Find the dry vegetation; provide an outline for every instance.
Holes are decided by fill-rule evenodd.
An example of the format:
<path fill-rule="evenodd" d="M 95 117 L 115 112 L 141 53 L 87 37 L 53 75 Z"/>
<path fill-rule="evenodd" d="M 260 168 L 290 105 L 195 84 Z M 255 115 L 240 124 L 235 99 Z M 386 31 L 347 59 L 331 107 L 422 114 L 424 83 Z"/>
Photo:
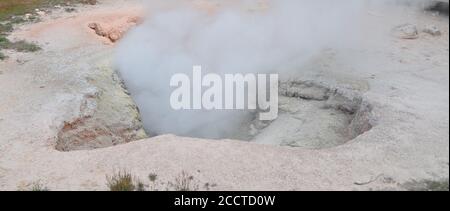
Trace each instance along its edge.
<path fill-rule="evenodd" d="M 129 171 L 123 170 L 115 173 L 111 176 L 107 176 L 107 186 L 110 191 L 169 191 L 196 191 L 200 190 L 200 182 L 196 180 L 193 176 L 185 171 L 183 171 L 171 182 L 158 181 L 158 176 L 154 173 L 149 174 L 148 177 L 149 182 L 146 184 L 140 180 L 137 176 L 133 176 Z M 211 187 L 216 187 L 216 184 L 207 183 L 202 187 L 206 190 L 210 190 Z"/>
<path fill-rule="evenodd" d="M 30 183 L 25 187 L 21 187 L 17 190 L 19 191 L 23 191 L 40 192 L 46 192 L 51 190 L 45 186 L 41 181 L 36 181 L 31 183 Z"/>
<path fill-rule="evenodd" d="M 126 171 L 119 171 L 111 176 L 107 176 L 107 185 L 110 191 L 142 191 L 144 190 L 144 186 L 142 182 L 141 182 L 135 177 L 130 173 Z"/>
<path fill-rule="evenodd" d="M 33 183 L 31 189 L 31 191 L 36 192 L 42 192 L 49 191 L 49 190 L 46 186 L 39 182 L 35 182 L 37 183 Z"/>

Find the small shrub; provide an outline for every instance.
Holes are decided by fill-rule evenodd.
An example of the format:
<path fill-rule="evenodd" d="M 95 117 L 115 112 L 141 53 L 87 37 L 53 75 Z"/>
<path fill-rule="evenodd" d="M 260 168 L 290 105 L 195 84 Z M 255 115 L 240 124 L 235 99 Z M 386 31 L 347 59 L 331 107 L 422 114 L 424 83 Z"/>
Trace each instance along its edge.
<path fill-rule="evenodd" d="M 107 185 L 111 192 L 112 191 L 145 191 L 146 187 L 144 183 L 141 182 L 138 178 L 134 176 L 130 173 L 126 171 L 121 171 L 111 176 L 107 176 Z"/>
<path fill-rule="evenodd" d="M 449 191 L 449 180 L 447 179 L 448 180 L 436 181 L 424 181 L 425 186 L 424 190 L 427 191 Z"/>
<path fill-rule="evenodd" d="M 0 52 L 0 61 L 3 60 L 4 60 L 8 57 L 7 56 Z"/>
<path fill-rule="evenodd" d="M 42 192 L 49 191 L 49 189 L 39 182 L 36 182 L 32 184 L 31 191 L 36 192 Z"/>
<path fill-rule="evenodd" d="M 111 176 L 107 176 L 107 184 L 111 192 L 112 191 L 133 191 L 136 189 L 136 185 L 134 183 L 133 176 L 129 173 L 125 171 L 121 171 Z"/>
<path fill-rule="evenodd" d="M 21 24 L 26 22 L 28 21 L 23 18 L 19 16 L 18 17 L 14 17 L 10 19 L 10 24 L 14 25 L 15 24 Z"/>
<path fill-rule="evenodd" d="M 403 185 L 407 190 L 412 191 L 449 191 L 449 180 L 447 179 L 443 179 L 445 180 L 431 180 L 415 181 L 409 182 Z"/>
<path fill-rule="evenodd" d="M 0 49 L 8 49 L 15 50 L 19 52 L 35 52 L 41 50 L 41 48 L 37 45 L 36 44 L 27 42 L 23 40 L 15 42 L 11 42 L 10 40 L 3 36 L 0 36 Z"/>
<path fill-rule="evenodd" d="M 65 12 L 70 13 L 74 12 L 77 10 L 75 8 L 69 7 L 71 8 L 67 8 L 66 7 Z"/>
<path fill-rule="evenodd" d="M 13 25 L 10 23 L 3 23 L 5 24 L 0 24 L 0 35 L 7 35 L 5 34 L 9 33 L 13 31 Z"/>
<path fill-rule="evenodd" d="M 157 174 L 151 173 L 151 175 L 150 173 L 148 177 L 151 182 L 155 182 L 157 179 Z"/>
<path fill-rule="evenodd" d="M 154 173 L 150 173 L 148 176 L 149 182 L 150 180 L 149 189 L 151 191 L 158 191 L 158 189 L 156 187 L 156 182 L 158 178 L 157 174 Z"/>
<path fill-rule="evenodd" d="M 0 36 L 0 49 L 7 49 L 11 44 L 11 43 L 6 37 L 2 36 Z"/>
<path fill-rule="evenodd" d="M 212 189 L 210 188 L 213 188 L 217 186 L 217 184 L 205 183 L 204 185 L 204 189 L 208 191 Z"/>
<path fill-rule="evenodd" d="M 194 177 L 191 175 L 190 175 L 184 171 L 182 171 L 182 173 L 176 178 L 174 183 L 169 183 L 170 186 L 176 191 L 196 191 L 199 189 L 198 184 L 194 181 Z"/>
<path fill-rule="evenodd" d="M 15 42 L 11 45 L 10 49 L 13 49 L 19 52 L 35 52 L 41 50 L 41 48 L 37 45 L 33 43 L 31 43 L 21 40 L 22 41 Z"/>
<path fill-rule="evenodd" d="M 145 184 L 139 181 L 138 183 L 137 181 L 136 189 L 134 190 L 139 191 L 141 192 L 146 191 L 145 186 Z"/>
<path fill-rule="evenodd" d="M 174 191 L 198 191 L 199 189 L 198 181 L 194 179 L 194 177 L 186 172 L 187 171 L 182 171 L 180 175 L 177 176 L 173 182 L 168 182 L 158 181 L 158 175 L 154 173 L 149 174 L 148 177 L 150 183 L 146 184 L 140 181 L 139 178 L 135 177 L 130 173 L 126 171 L 122 171 L 115 173 L 111 176 L 107 176 L 107 185 L 110 191 L 158 191 L 160 187 L 161 190 Z M 207 183 L 202 187 L 206 190 L 218 186 L 215 184 Z"/>

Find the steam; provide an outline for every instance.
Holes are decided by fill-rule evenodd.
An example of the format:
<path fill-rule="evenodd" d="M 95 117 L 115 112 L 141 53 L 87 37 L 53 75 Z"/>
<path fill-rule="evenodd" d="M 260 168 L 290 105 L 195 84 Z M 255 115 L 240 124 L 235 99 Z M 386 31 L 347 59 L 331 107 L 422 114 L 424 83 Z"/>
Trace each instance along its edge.
<path fill-rule="evenodd" d="M 211 72 L 222 74 L 231 73 L 280 73 L 280 77 L 285 73 L 300 71 L 301 65 L 325 48 L 336 48 L 352 45 L 361 33 L 357 30 L 360 23 L 360 18 L 368 5 L 378 1 L 350 0 L 343 1 L 329 0 L 276 0 L 272 1 L 244 0 L 215 1 L 163 0 L 150 0 L 148 5 L 149 15 L 144 23 L 131 31 L 119 45 L 117 55 L 117 67 L 140 109 L 145 126 L 148 131 L 155 134 L 173 133 L 179 135 L 213 138 L 231 137 L 240 128 L 242 123 L 252 117 L 251 113 L 244 111 L 173 111 L 169 103 L 169 98 L 173 89 L 169 85 L 170 78 L 177 73 L 192 74 L 193 65 L 202 65 L 204 73 Z"/>

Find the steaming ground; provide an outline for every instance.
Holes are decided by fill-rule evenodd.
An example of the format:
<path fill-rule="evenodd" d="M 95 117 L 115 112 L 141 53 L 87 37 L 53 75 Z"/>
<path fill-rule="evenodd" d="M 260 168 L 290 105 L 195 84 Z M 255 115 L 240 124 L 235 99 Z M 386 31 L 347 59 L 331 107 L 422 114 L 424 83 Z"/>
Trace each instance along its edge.
<path fill-rule="evenodd" d="M 201 183 L 217 184 L 214 190 L 339 190 L 402 189 L 405 182 L 411 181 L 448 179 L 449 171 L 449 84 L 448 17 L 435 16 L 403 7 L 390 7 L 386 10 L 375 10 L 365 11 L 368 31 L 381 34 L 377 39 L 362 39 L 364 46 L 328 49 L 307 61 L 298 77 L 302 79 L 323 82 L 332 86 L 358 91 L 373 107 L 373 113 L 378 121 L 374 128 L 351 141 L 337 147 L 315 150 L 299 148 L 270 146 L 229 140 L 219 141 L 185 138 L 172 135 L 166 135 L 102 149 L 65 152 L 56 150 L 58 131 L 65 121 L 78 114 L 83 101 L 82 94 L 98 85 L 79 81 L 104 72 L 102 67 L 111 67 L 115 45 L 107 45 L 87 28 L 87 24 L 93 19 L 97 20 L 101 17 L 114 18 L 112 14 L 137 13 L 142 3 L 138 1 L 111 0 L 94 7 L 78 8 L 79 12 L 71 14 L 55 13 L 40 23 L 22 26 L 13 33 L 12 38 L 25 38 L 39 42 L 45 49 L 35 54 L 23 54 L 8 52 L 11 58 L 0 63 L 0 190 L 13 190 L 27 187 L 31 183 L 39 180 L 52 190 L 105 190 L 105 175 L 123 167 L 144 180 L 152 171 L 165 180 L 171 180 L 183 170 L 190 172 Z M 433 36 L 420 31 L 418 39 L 407 40 L 398 38 L 389 33 L 393 27 L 407 23 L 414 24 L 420 29 L 433 24 L 441 30 L 442 36 Z M 112 115 L 124 115 L 121 109 L 115 109 Z M 366 185 L 357 185 L 374 180 Z"/>
<path fill-rule="evenodd" d="M 150 1 L 149 9 L 151 14 L 144 23 L 129 33 L 120 44 L 117 51 L 117 67 L 141 111 L 144 123 L 148 131 L 158 134 L 170 133 L 180 135 L 207 138 L 230 138 L 244 123 L 249 115 L 243 112 L 201 111 L 174 111 L 167 100 L 174 89 L 168 85 L 172 76 L 177 73 L 192 74 L 192 65 L 202 65 L 204 73 L 228 74 L 233 73 L 249 73 L 258 74 L 294 72 L 300 74 L 303 63 L 319 53 L 323 48 L 337 48 L 341 45 L 357 45 L 351 41 L 361 36 L 356 29 L 360 24 L 359 20 L 364 7 L 362 1 L 348 1 L 344 3 L 337 3 L 331 0 L 296 0 L 231 2 L 220 4 L 221 1 L 200 1 L 196 7 L 182 1 L 171 1 Z M 156 2 L 169 9 L 161 10 L 151 8 Z M 151 82 L 147 81 L 153 78 L 159 78 Z M 204 11 L 206 6 L 211 9 Z"/>

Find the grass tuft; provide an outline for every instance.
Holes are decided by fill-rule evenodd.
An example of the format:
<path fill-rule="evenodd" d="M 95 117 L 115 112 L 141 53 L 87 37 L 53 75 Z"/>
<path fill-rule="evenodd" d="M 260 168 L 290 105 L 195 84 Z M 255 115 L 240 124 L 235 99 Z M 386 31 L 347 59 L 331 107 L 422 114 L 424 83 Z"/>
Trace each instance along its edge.
<path fill-rule="evenodd" d="M 415 181 L 409 182 L 403 185 L 408 191 L 449 191 L 449 178 L 442 180 L 429 180 Z"/>
<path fill-rule="evenodd" d="M 169 185 L 176 191 L 196 191 L 199 189 L 198 184 L 194 181 L 194 177 L 191 175 L 184 171 L 182 171 L 182 173 L 177 177 L 173 183 L 169 182 Z"/>
<path fill-rule="evenodd" d="M 9 49 L 13 49 L 19 52 L 35 52 L 41 50 L 41 47 L 33 43 L 28 42 L 23 40 L 15 42 L 12 42 Z"/>
<path fill-rule="evenodd" d="M 112 176 L 107 176 L 107 185 L 110 191 L 145 191 L 145 185 L 130 173 L 124 170 L 113 174 Z"/>
<path fill-rule="evenodd" d="M 173 182 L 167 182 L 159 181 L 158 175 L 154 173 L 149 174 L 148 177 L 150 183 L 146 184 L 142 182 L 139 178 L 134 176 L 130 173 L 126 171 L 121 171 L 116 173 L 112 176 L 107 176 L 107 185 L 110 191 L 158 191 L 160 187 L 161 190 L 174 191 L 198 191 L 199 189 L 198 181 L 191 175 L 184 171 L 180 172 L 182 173 L 176 177 Z M 206 183 L 204 186 L 205 190 L 210 190 L 210 188 L 218 186 L 215 184 Z"/>
<path fill-rule="evenodd" d="M 7 56 L 2 53 L 1 51 L 0 53 L 0 61 L 7 59 Z"/>
<path fill-rule="evenodd" d="M 150 173 L 148 177 L 151 182 L 155 182 L 157 179 L 157 174 L 153 173 L 151 173 L 151 175 Z"/>
<path fill-rule="evenodd" d="M 33 43 L 28 42 L 23 40 L 15 42 L 12 42 L 4 36 L 1 36 L 0 34 L 0 50 L 5 49 L 14 50 L 20 52 L 35 52 L 41 50 L 41 48 L 37 45 Z M 5 57 L 7 56 L 3 55 L 4 58 L 3 59 L 7 58 Z"/>
<path fill-rule="evenodd" d="M 31 191 L 36 192 L 42 192 L 49 191 L 49 189 L 39 182 L 36 182 L 32 184 Z"/>
<path fill-rule="evenodd" d="M 0 23 L 0 36 L 3 35 L 5 35 L 13 31 L 13 24 L 8 22 L 9 23 Z"/>

